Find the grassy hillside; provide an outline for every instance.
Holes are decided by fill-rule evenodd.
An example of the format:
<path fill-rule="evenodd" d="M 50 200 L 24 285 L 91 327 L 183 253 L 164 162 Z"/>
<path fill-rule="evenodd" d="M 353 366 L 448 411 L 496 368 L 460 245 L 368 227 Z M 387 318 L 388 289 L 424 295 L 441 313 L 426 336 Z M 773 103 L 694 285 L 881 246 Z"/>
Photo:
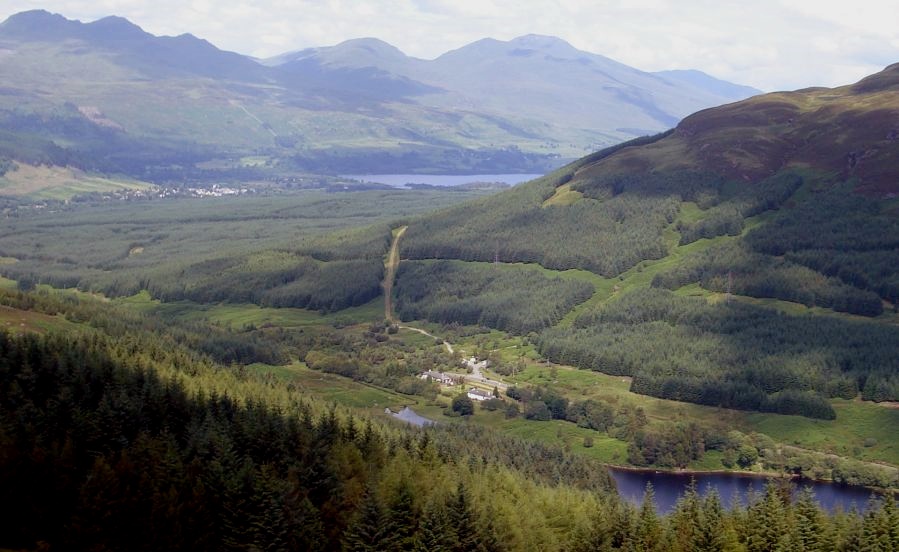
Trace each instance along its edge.
<path fill-rule="evenodd" d="M 899 279 L 899 215 L 893 198 L 899 191 L 899 141 L 892 123 L 899 114 L 899 64 L 851 86 L 765 95 L 689 116 L 674 131 L 607 149 L 511 191 L 411 221 L 404 238 L 402 255 L 411 259 L 448 259 L 534 263 L 553 270 L 585 269 L 598 275 L 594 296 L 540 336 L 540 352 L 557 361 L 616 374 L 637 375 L 630 386 L 637 392 L 705 404 L 833 418 L 827 397 L 856 396 L 878 401 L 899 399 L 899 368 L 892 364 Z M 708 295 L 669 311 L 670 299 L 646 288 L 677 289 L 699 285 Z M 858 335 L 838 355 L 816 340 L 830 332 L 835 336 Z M 777 303 L 805 305 L 802 317 L 785 316 Z M 843 319 L 826 320 L 834 311 L 858 316 L 837 330 Z M 749 336 L 759 324 L 767 333 L 751 344 Z M 550 302 L 539 300 L 535 302 L 552 312 Z M 736 297 L 737 302 L 721 301 L 712 297 Z"/>
<path fill-rule="evenodd" d="M 899 108 L 899 64 L 895 64 L 855 84 L 833 89 L 819 88 L 762 95 L 729 105 L 702 111 L 684 119 L 673 134 L 648 147 L 632 148 L 581 168 L 574 176 L 586 188 L 594 178 L 604 179 L 621 174 L 703 169 L 735 181 L 750 184 L 790 167 L 810 167 L 835 176 L 838 181 L 854 180 L 857 191 L 880 197 L 899 191 L 895 159 L 899 142 L 895 121 Z"/>

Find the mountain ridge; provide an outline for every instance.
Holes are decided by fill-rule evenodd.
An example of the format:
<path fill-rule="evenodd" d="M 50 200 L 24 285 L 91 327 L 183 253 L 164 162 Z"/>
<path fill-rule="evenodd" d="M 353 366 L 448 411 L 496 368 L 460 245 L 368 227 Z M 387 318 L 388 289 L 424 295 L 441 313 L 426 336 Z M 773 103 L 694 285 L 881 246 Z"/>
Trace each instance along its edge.
<path fill-rule="evenodd" d="M 244 170 L 232 160 L 256 155 L 267 159 L 266 170 L 341 173 L 403 172 L 470 173 L 543 172 L 590 151 L 637 136 L 666 129 L 696 109 L 730 101 L 734 98 L 710 93 L 686 81 L 674 82 L 580 50 L 555 37 L 528 35 L 509 41 L 483 40 L 429 60 L 414 59 L 388 43 L 372 38 L 352 39 L 336 46 L 308 49 L 261 61 L 223 50 L 196 36 L 156 37 L 123 18 L 111 16 L 87 24 L 39 10 L 16 14 L 0 25 L 0 46 L 4 51 L 0 79 L 11 84 L 0 97 L 0 128 L 17 136 L 4 146 L 0 136 L 0 156 L 29 161 L 103 165 L 105 169 L 153 180 L 156 170 L 142 167 L 179 165 L 195 168 L 199 161 L 214 161 Z M 107 140 L 85 141 L 88 127 L 103 120 Z M 188 163 L 181 152 L 175 161 L 165 143 L 172 141 L 193 160 Z M 152 161 L 141 150 L 156 150 Z M 480 51 L 485 47 L 496 51 L 489 56 Z M 21 159 L 23 146 L 32 152 Z"/>
<path fill-rule="evenodd" d="M 899 193 L 899 165 L 895 162 L 899 154 L 899 62 L 854 84 L 833 88 L 812 88 L 789 92 L 777 92 L 698 112 L 685 118 L 670 135 L 640 150 L 623 151 L 581 168 L 583 180 L 597 175 L 638 170 L 679 170 L 698 166 L 742 181 L 757 181 L 785 168 L 811 166 L 823 171 L 838 174 L 841 179 L 856 178 L 859 191 L 879 195 Z"/>

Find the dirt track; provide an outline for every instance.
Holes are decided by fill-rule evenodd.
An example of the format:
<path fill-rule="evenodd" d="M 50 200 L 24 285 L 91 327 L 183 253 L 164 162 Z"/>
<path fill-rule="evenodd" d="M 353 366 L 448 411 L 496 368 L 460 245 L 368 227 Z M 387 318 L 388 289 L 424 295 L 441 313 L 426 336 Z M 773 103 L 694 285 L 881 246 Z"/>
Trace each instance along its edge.
<path fill-rule="evenodd" d="M 395 234 L 385 264 L 385 277 L 382 286 L 384 292 L 385 314 L 385 320 L 394 322 L 392 299 L 392 289 L 400 259 L 399 252 L 399 242 L 408 227 L 403 225 Z"/>

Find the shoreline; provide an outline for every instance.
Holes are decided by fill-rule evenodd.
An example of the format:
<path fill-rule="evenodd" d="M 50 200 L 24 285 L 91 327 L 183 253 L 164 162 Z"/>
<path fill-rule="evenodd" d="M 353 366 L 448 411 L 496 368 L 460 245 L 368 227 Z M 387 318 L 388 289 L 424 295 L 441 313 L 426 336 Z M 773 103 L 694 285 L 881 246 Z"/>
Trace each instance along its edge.
<path fill-rule="evenodd" d="M 694 470 L 686 468 L 663 468 L 643 467 L 606 463 L 602 463 L 607 469 L 635 473 L 649 473 L 679 476 L 725 475 L 745 478 L 790 480 L 792 482 L 807 481 L 819 484 L 860 488 L 869 490 L 880 495 L 886 495 L 891 494 L 895 497 L 899 497 L 899 489 L 895 489 L 862 485 L 854 485 L 837 482 L 831 479 L 820 479 L 808 477 L 802 475 L 768 471 L 756 472 L 723 469 L 719 470 Z"/>
<path fill-rule="evenodd" d="M 728 475 L 744 477 L 749 477 L 769 479 L 806 479 L 813 481 L 827 483 L 833 483 L 833 480 L 821 480 L 804 477 L 798 474 L 790 474 L 782 472 L 766 471 L 755 472 L 753 471 L 722 469 L 703 470 L 684 468 L 666 468 L 644 467 L 606 463 L 602 463 L 606 468 L 637 473 L 655 473 L 671 475 Z"/>

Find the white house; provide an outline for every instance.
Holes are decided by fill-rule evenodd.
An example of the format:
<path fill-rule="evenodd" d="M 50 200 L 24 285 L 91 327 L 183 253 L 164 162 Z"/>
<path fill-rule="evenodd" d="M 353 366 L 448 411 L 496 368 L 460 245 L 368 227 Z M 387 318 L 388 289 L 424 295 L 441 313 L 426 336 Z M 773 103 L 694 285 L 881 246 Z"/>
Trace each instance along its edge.
<path fill-rule="evenodd" d="M 475 388 L 470 388 L 467 393 L 467 395 L 470 399 L 478 401 L 484 401 L 495 398 L 491 393 Z"/>
<path fill-rule="evenodd" d="M 463 365 L 468 368 L 474 371 L 478 370 L 482 370 L 488 367 L 488 360 L 478 361 L 476 357 L 471 357 L 463 361 Z"/>
<path fill-rule="evenodd" d="M 447 374 L 441 372 L 431 371 L 426 371 L 419 376 L 420 378 L 425 380 L 429 379 L 443 385 L 451 386 L 456 384 L 455 379 L 451 376 Z"/>

